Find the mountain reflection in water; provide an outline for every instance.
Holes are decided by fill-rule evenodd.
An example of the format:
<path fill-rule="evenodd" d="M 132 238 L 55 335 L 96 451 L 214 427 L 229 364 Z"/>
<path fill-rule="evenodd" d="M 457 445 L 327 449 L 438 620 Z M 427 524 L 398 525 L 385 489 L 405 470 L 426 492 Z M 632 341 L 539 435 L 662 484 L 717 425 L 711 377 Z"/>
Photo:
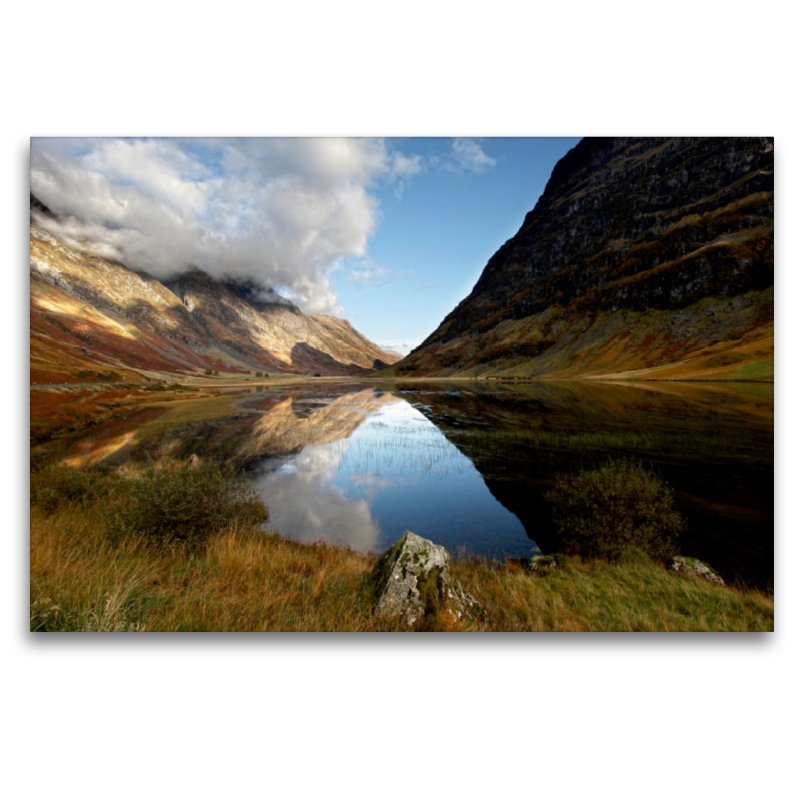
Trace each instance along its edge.
<path fill-rule="evenodd" d="M 178 409 L 146 409 L 97 427 L 71 442 L 62 460 L 77 467 L 105 463 L 135 474 L 149 463 L 217 460 L 248 471 L 270 510 L 270 524 L 287 537 L 307 542 L 322 540 L 376 553 L 391 545 L 406 528 L 458 552 L 497 558 L 529 555 L 538 546 L 545 552 L 559 551 L 560 543 L 544 494 L 558 474 L 594 466 L 609 458 L 631 457 L 652 466 L 674 490 L 676 506 L 688 523 L 681 540 L 681 552 L 710 562 L 726 578 L 765 588 L 773 582 L 773 387 L 769 385 L 647 383 L 605 384 L 588 382 L 496 384 L 391 383 L 377 389 L 357 383 L 264 387 L 231 397 L 231 405 L 218 416 L 213 398 L 206 418 L 201 401 L 189 406 L 195 417 Z"/>
<path fill-rule="evenodd" d="M 254 468 L 254 481 L 270 511 L 270 523 L 288 537 L 305 542 L 323 541 L 345 545 L 363 552 L 381 552 L 399 538 L 405 530 L 411 530 L 448 548 L 452 552 L 462 550 L 490 557 L 529 555 L 533 546 L 520 521 L 492 496 L 474 465 L 423 414 L 403 399 L 383 395 L 387 402 L 367 416 L 349 436 L 329 444 L 313 444 L 294 455 L 265 459 Z"/>

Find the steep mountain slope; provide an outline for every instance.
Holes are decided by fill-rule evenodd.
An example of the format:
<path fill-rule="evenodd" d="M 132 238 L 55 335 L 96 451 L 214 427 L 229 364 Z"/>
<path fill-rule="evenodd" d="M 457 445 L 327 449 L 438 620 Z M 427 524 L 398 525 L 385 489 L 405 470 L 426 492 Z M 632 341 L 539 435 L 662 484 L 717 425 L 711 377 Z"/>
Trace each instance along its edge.
<path fill-rule="evenodd" d="M 35 225 L 31 226 L 30 248 L 31 290 L 31 382 L 36 383 L 129 379 L 140 376 L 137 370 L 187 374 L 212 368 L 224 372 L 256 370 L 297 373 L 315 372 L 344 375 L 364 374 L 398 360 L 363 337 L 345 321 L 327 317 L 305 315 L 278 294 L 262 291 L 251 299 L 257 306 L 206 274 L 195 270 L 167 284 L 121 265 L 70 247 Z M 41 210 L 32 198 L 32 209 Z"/>
<path fill-rule="evenodd" d="M 418 349 L 390 370 L 398 375 L 543 376 L 590 376 L 630 374 L 670 377 L 766 378 L 772 375 L 773 335 L 773 140 L 764 138 L 621 139 L 584 139 L 556 165 L 544 192 L 518 232 L 490 260 L 473 290 Z"/>
<path fill-rule="evenodd" d="M 269 354 L 268 365 L 286 372 L 324 372 L 336 374 L 359 374 L 388 365 L 396 360 L 353 329 L 347 321 L 325 316 L 304 315 L 294 305 L 275 294 L 274 300 L 265 302 L 262 295 L 254 298 L 239 287 L 224 284 L 195 269 L 166 284 L 180 300 L 208 341 L 214 341 L 246 363 L 265 363 L 265 356 Z"/>

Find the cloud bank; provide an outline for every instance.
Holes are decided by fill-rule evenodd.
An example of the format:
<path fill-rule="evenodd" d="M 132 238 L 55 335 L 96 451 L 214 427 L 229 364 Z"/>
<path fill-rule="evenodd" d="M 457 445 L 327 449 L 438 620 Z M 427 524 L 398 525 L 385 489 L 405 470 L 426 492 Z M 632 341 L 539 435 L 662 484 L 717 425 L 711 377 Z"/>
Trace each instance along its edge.
<path fill-rule="evenodd" d="M 368 241 L 378 222 L 378 203 L 371 191 L 379 181 L 402 182 L 421 170 L 420 158 L 395 151 L 382 139 L 59 139 L 37 138 L 31 140 L 31 192 L 58 216 L 58 220 L 37 219 L 45 228 L 72 243 L 164 279 L 195 266 L 217 277 L 247 279 L 278 288 L 308 314 L 337 311 L 338 302 L 327 275 L 344 259 L 366 257 Z"/>

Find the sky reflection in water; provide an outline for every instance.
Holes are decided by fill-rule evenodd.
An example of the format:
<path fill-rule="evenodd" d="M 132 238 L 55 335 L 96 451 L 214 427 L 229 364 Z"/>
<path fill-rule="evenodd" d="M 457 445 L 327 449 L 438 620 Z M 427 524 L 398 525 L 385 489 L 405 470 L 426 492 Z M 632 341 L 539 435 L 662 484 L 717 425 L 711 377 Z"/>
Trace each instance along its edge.
<path fill-rule="evenodd" d="M 255 470 L 254 481 L 270 511 L 270 523 L 285 536 L 299 541 L 343 544 L 363 552 L 383 552 L 408 529 L 447 548 L 452 554 L 464 549 L 471 554 L 499 558 L 529 555 L 537 546 L 528 538 L 520 521 L 493 497 L 473 463 L 445 438 L 438 428 L 408 402 L 399 398 L 384 403 L 376 413 L 365 413 L 366 419 L 349 437 L 327 444 L 308 445 L 296 455 L 262 461 Z"/>

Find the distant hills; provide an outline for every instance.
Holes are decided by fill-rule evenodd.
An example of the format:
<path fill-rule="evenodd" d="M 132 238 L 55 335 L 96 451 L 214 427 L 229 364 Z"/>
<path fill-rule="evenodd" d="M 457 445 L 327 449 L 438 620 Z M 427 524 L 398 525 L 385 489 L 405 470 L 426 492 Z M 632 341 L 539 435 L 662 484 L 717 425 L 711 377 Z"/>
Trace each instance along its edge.
<path fill-rule="evenodd" d="M 773 307 L 774 199 L 774 146 L 770 138 L 585 138 L 556 164 L 546 189 L 515 235 L 490 260 L 473 290 L 417 349 L 386 372 L 397 376 L 528 377 L 626 377 L 772 380 L 774 343 Z"/>
<path fill-rule="evenodd" d="M 179 375 L 203 374 L 207 368 L 224 374 L 263 371 L 277 373 L 344 375 L 365 375 L 393 364 L 401 356 L 383 350 L 352 328 L 348 321 L 324 315 L 307 315 L 272 290 L 251 283 L 221 282 L 198 270 L 187 272 L 168 282 L 159 280 L 63 243 L 35 223 L 35 215 L 50 214 L 49 209 L 31 196 L 30 268 L 31 314 L 30 366 L 32 383 L 52 383 L 139 379 L 149 372 Z"/>

